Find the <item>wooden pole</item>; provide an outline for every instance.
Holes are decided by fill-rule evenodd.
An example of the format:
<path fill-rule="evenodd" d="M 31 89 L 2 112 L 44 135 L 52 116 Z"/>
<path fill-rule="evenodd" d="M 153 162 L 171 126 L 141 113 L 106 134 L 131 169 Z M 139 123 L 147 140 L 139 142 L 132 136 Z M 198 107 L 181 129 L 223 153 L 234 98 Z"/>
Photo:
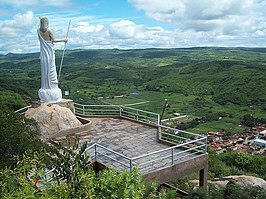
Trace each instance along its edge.
<path fill-rule="evenodd" d="M 61 71 L 63 63 L 64 55 L 66 47 L 66 42 L 65 42 L 63 51 L 60 65 L 59 71 L 58 75 L 59 73 L 58 78 L 58 83 L 60 79 Z M 66 40 L 68 37 L 68 35 L 70 27 L 71 20 L 69 20 L 69 23 L 66 36 Z"/>

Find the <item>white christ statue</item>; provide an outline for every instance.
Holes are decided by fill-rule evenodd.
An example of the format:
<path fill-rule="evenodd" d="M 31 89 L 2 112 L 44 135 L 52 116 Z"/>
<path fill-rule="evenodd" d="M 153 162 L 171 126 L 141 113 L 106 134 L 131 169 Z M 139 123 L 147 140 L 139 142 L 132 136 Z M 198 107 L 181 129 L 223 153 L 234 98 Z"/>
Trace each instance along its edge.
<path fill-rule="evenodd" d="M 55 39 L 52 33 L 48 28 L 48 19 L 45 17 L 40 17 L 40 26 L 38 30 L 37 30 L 40 43 L 40 52 L 41 74 L 41 87 L 38 92 L 39 97 L 41 102 L 50 103 L 54 103 L 58 102 L 62 100 L 62 94 L 61 90 L 58 86 L 58 82 L 56 69 L 55 60 L 54 42 L 66 42 L 69 40 L 65 39 Z"/>

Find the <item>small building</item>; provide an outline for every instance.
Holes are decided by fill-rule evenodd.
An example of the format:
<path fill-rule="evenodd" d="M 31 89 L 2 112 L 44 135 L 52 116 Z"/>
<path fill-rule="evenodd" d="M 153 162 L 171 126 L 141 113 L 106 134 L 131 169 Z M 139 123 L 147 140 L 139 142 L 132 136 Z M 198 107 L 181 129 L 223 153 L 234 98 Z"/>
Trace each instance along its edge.
<path fill-rule="evenodd" d="M 65 90 L 64 92 L 65 96 L 68 96 L 69 94 L 69 90 Z"/>
<path fill-rule="evenodd" d="M 265 147 L 266 147 L 266 141 L 262 139 L 254 139 L 254 144 L 258 146 Z"/>
<path fill-rule="evenodd" d="M 258 138 L 266 138 L 266 130 L 262 131 L 261 131 L 258 136 Z"/>

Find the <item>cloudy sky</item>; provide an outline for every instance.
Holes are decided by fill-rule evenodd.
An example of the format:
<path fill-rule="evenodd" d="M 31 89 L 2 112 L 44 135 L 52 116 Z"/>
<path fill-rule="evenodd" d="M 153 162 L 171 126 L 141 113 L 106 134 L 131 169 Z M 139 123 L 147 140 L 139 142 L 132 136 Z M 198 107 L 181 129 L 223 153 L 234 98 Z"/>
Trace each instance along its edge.
<path fill-rule="evenodd" d="M 20 53 L 35 52 L 39 51 L 39 45 L 36 32 L 39 16 L 47 16 L 50 22 L 49 25 L 57 38 L 62 38 L 66 36 L 69 20 L 71 20 L 67 49 L 74 49 L 78 48 L 91 49 L 104 49 L 117 48 L 121 49 L 142 48 L 172 48 L 202 46 L 227 46 L 266 47 L 266 0 L 0 0 L 0 54 L 13 53 Z M 56 49 L 62 49 L 63 44 L 56 44 Z"/>

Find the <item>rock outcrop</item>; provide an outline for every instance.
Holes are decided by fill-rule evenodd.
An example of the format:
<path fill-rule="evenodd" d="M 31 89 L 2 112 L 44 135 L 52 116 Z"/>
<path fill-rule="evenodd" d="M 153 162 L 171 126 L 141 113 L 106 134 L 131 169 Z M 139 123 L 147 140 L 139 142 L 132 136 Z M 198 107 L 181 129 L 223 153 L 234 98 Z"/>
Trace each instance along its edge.
<path fill-rule="evenodd" d="M 62 130 L 63 130 L 79 126 L 81 125 L 81 122 L 76 118 L 74 114 L 70 109 L 55 104 L 49 105 L 51 104 L 42 103 L 39 107 L 36 108 L 32 108 L 27 111 L 25 115 L 28 118 L 33 118 L 36 122 L 36 127 L 38 132 L 40 132 L 42 140 L 46 140 L 53 136 L 55 134 Z"/>
<path fill-rule="evenodd" d="M 229 176 L 217 179 L 207 181 L 209 182 L 207 183 L 211 183 L 221 187 L 226 187 L 227 183 L 231 180 L 235 182 L 237 184 L 241 186 L 258 186 L 266 189 L 266 181 L 260 178 L 252 176 L 240 175 L 237 175 L 233 176 Z"/>

